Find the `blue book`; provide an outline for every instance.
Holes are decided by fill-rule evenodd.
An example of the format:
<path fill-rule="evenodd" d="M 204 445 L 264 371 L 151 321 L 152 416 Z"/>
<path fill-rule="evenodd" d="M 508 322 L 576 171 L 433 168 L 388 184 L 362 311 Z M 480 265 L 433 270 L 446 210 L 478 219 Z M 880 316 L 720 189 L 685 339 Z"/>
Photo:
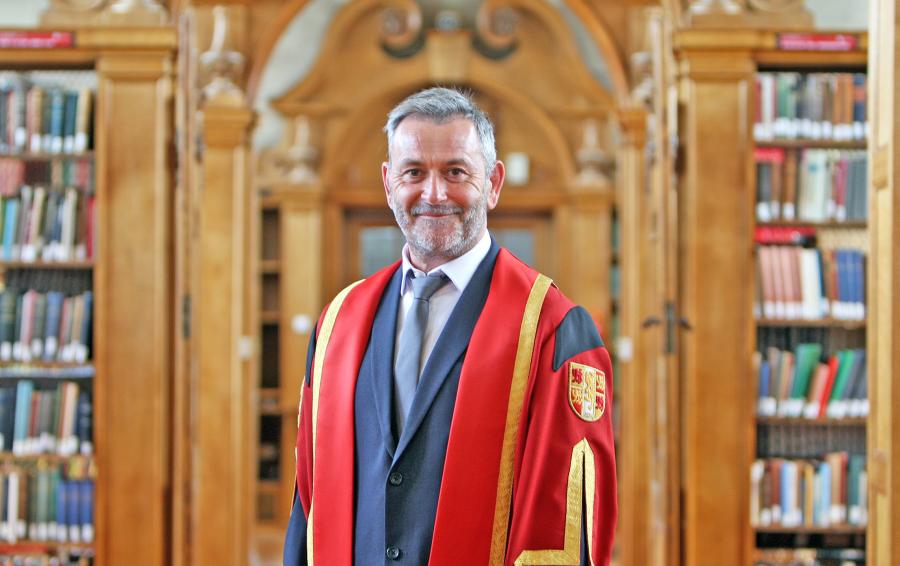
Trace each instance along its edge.
<path fill-rule="evenodd" d="M 17 455 L 25 454 L 28 430 L 30 419 L 31 403 L 34 386 L 30 380 L 20 380 L 17 385 L 16 392 L 15 415 L 13 442 L 13 453 Z"/>
<path fill-rule="evenodd" d="M 60 326 L 63 302 L 65 297 L 63 293 L 59 291 L 50 291 L 47 295 L 47 308 L 45 330 L 43 359 L 46 361 L 56 361 L 58 353 Z"/>
<path fill-rule="evenodd" d="M 66 507 L 66 525 L 68 528 L 68 536 L 69 542 L 81 542 L 80 514 L 79 505 L 80 503 L 78 495 L 78 482 L 73 480 L 67 481 L 66 496 L 67 500 Z"/>
<path fill-rule="evenodd" d="M 9 261 L 13 260 L 13 248 L 17 234 L 19 201 L 18 197 L 10 198 L 4 200 L 4 215 L 2 245 L 2 256 L 4 260 Z"/>
<path fill-rule="evenodd" d="M 818 525 L 826 525 L 830 524 L 830 519 L 831 501 L 830 497 L 831 493 L 831 469 L 827 462 L 822 461 L 818 466 L 817 480 L 819 489 L 818 490 L 819 497 L 817 502 L 814 522 Z"/>
<path fill-rule="evenodd" d="M 770 397 L 770 379 L 771 369 L 768 361 L 764 360 L 760 363 L 759 376 L 759 397 L 762 398 Z"/>
<path fill-rule="evenodd" d="M 67 516 L 68 494 L 68 481 L 60 479 L 57 484 L 56 489 L 56 502 L 55 515 L 57 527 L 55 540 L 62 542 L 66 542 L 68 538 L 68 521 Z"/>
<path fill-rule="evenodd" d="M 90 348 L 92 342 L 91 337 L 93 295 L 92 291 L 88 290 L 82 294 L 83 302 L 83 314 L 81 322 L 80 334 L 81 343 L 77 348 L 76 355 L 76 359 L 79 363 L 83 363 L 89 358 Z"/>
<path fill-rule="evenodd" d="M 94 538 L 94 484 L 93 480 L 84 480 L 79 482 L 79 513 L 81 533 L 81 538 L 83 542 L 92 542 Z"/>

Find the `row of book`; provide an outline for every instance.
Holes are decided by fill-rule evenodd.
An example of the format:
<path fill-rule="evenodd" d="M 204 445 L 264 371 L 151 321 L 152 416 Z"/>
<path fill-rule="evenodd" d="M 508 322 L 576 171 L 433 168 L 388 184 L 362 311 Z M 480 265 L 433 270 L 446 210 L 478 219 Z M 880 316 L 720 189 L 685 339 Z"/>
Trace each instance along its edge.
<path fill-rule="evenodd" d="M 40 185 L 60 189 L 64 187 L 75 187 L 92 194 L 95 184 L 95 169 L 93 159 L 89 157 L 64 157 L 60 156 L 49 160 L 24 159 L 17 157 L 0 157 L 0 195 L 15 196 L 23 185 Z"/>
<path fill-rule="evenodd" d="M 0 258 L 5 261 L 46 262 L 84 261 L 93 258 L 93 231 L 94 197 L 71 187 L 67 189 L 47 189 L 41 186 L 33 187 L 26 185 L 21 187 L 17 195 L 0 197 L 0 235 Z"/>
<path fill-rule="evenodd" d="M 863 526 L 868 523 L 866 459 L 864 455 L 849 455 L 845 452 L 827 453 L 822 459 L 798 460 L 776 458 L 755 460 L 751 467 L 751 524 L 755 527 L 779 526 L 784 527 L 829 527 L 846 525 Z"/>
<path fill-rule="evenodd" d="M 769 147 L 755 149 L 754 153 L 756 168 L 756 219 L 761 222 L 784 220 L 797 220 L 813 222 L 838 221 L 865 221 L 868 216 L 867 191 L 868 178 L 866 152 L 858 150 L 815 149 L 800 150 Z"/>
<path fill-rule="evenodd" d="M 88 290 L 76 295 L 68 295 L 62 291 L 40 292 L 33 288 L 22 292 L 18 288 L 11 287 L 0 292 L 0 361 L 16 361 L 27 362 L 34 361 L 78 363 L 83 364 L 90 358 L 92 327 L 93 292 Z"/>
<path fill-rule="evenodd" d="M 0 532 L 0 539 L 12 543 L 22 540 L 36 542 L 89 543 L 94 541 L 94 480 L 88 477 L 71 477 L 66 473 L 65 466 L 55 464 L 24 467 L 8 466 L 0 470 Z"/>
<path fill-rule="evenodd" d="M 763 550 L 757 550 L 754 561 L 752 566 L 852 566 L 865 564 L 865 550 L 858 548 L 820 548 L 816 549 L 810 548 L 772 548 Z"/>
<path fill-rule="evenodd" d="M 93 453 L 92 428 L 93 407 L 90 391 L 74 382 L 62 382 L 51 388 L 39 388 L 30 380 L 20 380 L 12 387 L 0 387 L 0 451 L 9 452 L 17 456 L 45 454 L 58 454 L 64 456 L 79 454 L 89 454 Z"/>
<path fill-rule="evenodd" d="M 60 86 L 48 87 L 28 84 L 22 79 L 0 86 L 0 152 L 9 153 L 79 153 L 87 151 L 91 146 L 93 93 L 89 88 L 71 89 Z"/>
<path fill-rule="evenodd" d="M 826 249 L 808 248 L 790 245 L 759 245 L 756 250 L 757 260 L 757 293 L 754 309 L 757 318 L 788 320 L 821 320 L 830 317 L 837 320 L 854 321 L 865 319 L 865 257 L 862 251 L 855 249 Z"/>
<path fill-rule="evenodd" d="M 0 545 L 0 566 L 93 566 L 93 552 L 89 550 L 71 550 L 63 549 L 50 554 L 46 554 L 42 551 L 40 555 L 28 554 L 18 550 L 12 553 L 7 553 Z"/>
<path fill-rule="evenodd" d="M 869 412 L 866 351 L 862 349 L 850 349 L 840 350 L 823 362 L 822 345 L 817 343 L 798 344 L 794 352 L 767 347 L 765 354 L 757 351 L 753 356 L 759 382 L 757 411 L 758 415 L 815 419 L 827 417 L 832 418 L 859 417 L 867 416 Z"/>
<path fill-rule="evenodd" d="M 851 140 L 864 140 L 867 136 L 867 79 L 864 73 L 813 73 L 778 72 L 757 74 L 755 81 L 755 107 L 754 138 L 759 141 L 778 139 L 804 139 L 846 141 Z"/>

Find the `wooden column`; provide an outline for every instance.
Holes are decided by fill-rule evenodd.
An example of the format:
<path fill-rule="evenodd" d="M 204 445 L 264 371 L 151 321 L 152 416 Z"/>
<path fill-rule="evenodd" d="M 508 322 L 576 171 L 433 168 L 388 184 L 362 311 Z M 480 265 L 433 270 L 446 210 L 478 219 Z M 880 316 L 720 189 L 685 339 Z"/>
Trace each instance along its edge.
<path fill-rule="evenodd" d="M 322 220 L 323 194 L 320 186 L 309 186 L 284 195 L 281 207 L 281 234 L 280 329 L 280 395 L 279 404 L 282 415 L 282 437 L 280 471 L 280 478 L 294 478 L 296 470 L 295 452 L 298 409 L 301 387 L 305 374 L 307 346 L 323 305 L 320 298 L 322 294 Z M 287 525 L 293 496 L 293 481 L 281 481 L 277 515 L 279 525 Z"/>
<path fill-rule="evenodd" d="M 896 381 L 900 375 L 900 249 L 900 162 L 895 154 L 900 148 L 900 76 L 897 27 L 900 20 L 894 1 L 875 0 L 870 4 L 869 83 L 868 115 L 871 131 L 869 141 L 870 178 L 869 201 L 868 316 L 867 340 L 870 411 L 868 434 L 869 521 L 867 541 L 867 562 L 879 566 L 900 565 L 900 549 L 896 546 L 900 538 L 900 384 Z"/>
<path fill-rule="evenodd" d="M 748 106 L 754 69 L 749 52 L 680 48 L 691 33 L 687 31 L 678 33 L 675 42 L 680 61 L 684 169 L 679 198 L 679 225 L 680 305 L 692 329 L 682 333 L 681 350 L 684 555 L 686 565 L 743 564 L 749 531 L 749 468 L 751 456 L 753 379 L 750 361 L 753 342 L 752 293 L 754 277 L 752 255 L 752 187 L 747 183 L 751 116 Z"/>
<path fill-rule="evenodd" d="M 171 111 L 174 35 L 167 30 L 157 30 L 147 36 L 163 40 L 139 54 L 112 50 L 98 59 L 97 109 L 104 114 L 96 123 L 97 226 L 98 244 L 94 285 L 98 300 L 95 305 L 95 334 L 103 338 L 96 343 L 95 426 L 99 480 L 96 501 L 98 566 L 123 564 L 160 565 L 169 563 L 167 542 L 171 483 L 170 448 L 173 302 L 172 210 L 169 152 L 173 122 Z"/>
<path fill-rule="evenodd" d="M 650 451 L 652 412 L 650 401 L 650 384 L 657 353 L 651 340 L 658 338 L 662 321 L 656 327 L 642 328 L 642 322 L 652 316 L 661 321 L 661 303 L 655 293 L 652 250 L 646 249 L 647 234 L 650 229 L 648 184 L 644 156 L 647 134 L 647 112 L 636 107 L 619 110 L 619 120 L 622 138 L 617 160 L 617 179 L 619 183 L 619 214 L 621 250 L 619 262 L 621 271 L 620 338 L 616 352 L 621 373 L 616 380 L 620 385 L 620 437 L 618 453 L 620 505 L 618 533 L 621 551 L 620 562 L 623 566 L 641 566 L 649 564 L 652 537 L 650 495 Z"/>
<path fill-rule="evenodd" d="M 255 464 L 252 449 L 256 427 L 251 416 L 256 414 L 251 360 L 256 343 L 250 337 L 256 335 L 246 301 L 255 271 L 246 269 L 252 223 L 248 177 L 248 136 L 253 114 L 240 101 L 228 96 L 209 99 L 203 107 L 203 133 L 202 180 L 192 208 L 198 221 L 193 243 L 192 327 L 193 437 L 191 535 L 191 564 L 245 564 L 248 555 L 247 544 L 252 509 L 251 488 Z"/>

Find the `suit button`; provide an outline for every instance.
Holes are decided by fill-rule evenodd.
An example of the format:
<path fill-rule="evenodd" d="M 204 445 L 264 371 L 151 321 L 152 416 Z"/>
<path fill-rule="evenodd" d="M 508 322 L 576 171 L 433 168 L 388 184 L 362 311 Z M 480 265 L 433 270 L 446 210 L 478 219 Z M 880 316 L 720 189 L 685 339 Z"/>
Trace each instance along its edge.
<path fill-rule="evenodd" d="M 402 484 L 403 480 L 403 474 L 399 472 L 392 472 L 389 476 L 389 483 L 394 486 L 398 486 Z"/>
<path fill-rule="evenodd" d="M 394 546 L 389 546 L 386 550 L 386 555 L 388 559 L 393 560 L 398 560 L 400 556 L 400 549 Z"/>

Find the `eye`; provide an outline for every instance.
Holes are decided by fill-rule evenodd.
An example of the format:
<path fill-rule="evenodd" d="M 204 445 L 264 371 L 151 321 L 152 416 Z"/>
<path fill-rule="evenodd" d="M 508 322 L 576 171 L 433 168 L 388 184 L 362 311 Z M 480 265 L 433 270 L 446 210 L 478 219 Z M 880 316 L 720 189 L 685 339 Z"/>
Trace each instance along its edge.
<path fill-rule="evenodd" d="M 463 169 L 459 167 L 453 167 L 448 170 L 448 174 L 452 177 L 460 177 L 465 175 L 466 171 Z"/>
<path fill-rule="evenodd" d="M 403 176 L 409 178 L 416 178 L 421 176 L 422 170 L 418 168 L 410 168 L 403 171 Z"/>

